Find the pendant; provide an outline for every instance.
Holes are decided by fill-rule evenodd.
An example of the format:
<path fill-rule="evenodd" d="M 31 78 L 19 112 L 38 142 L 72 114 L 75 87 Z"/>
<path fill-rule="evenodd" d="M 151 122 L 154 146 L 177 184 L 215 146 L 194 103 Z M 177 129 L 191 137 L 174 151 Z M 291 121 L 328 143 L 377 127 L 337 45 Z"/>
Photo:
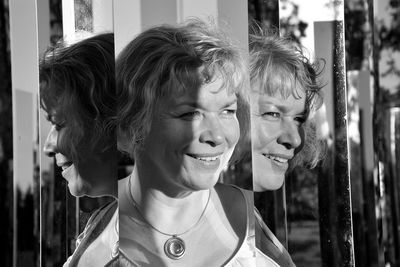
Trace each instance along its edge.
<path fill-rule="evenodd" d="M 164 251 L 167 256 L 172 259 L 177 260 L 183 257 L 185 253 L 185 244 L 183 240 L 175 235 L 174 235 L 166 241 L 164 245 Z"/>

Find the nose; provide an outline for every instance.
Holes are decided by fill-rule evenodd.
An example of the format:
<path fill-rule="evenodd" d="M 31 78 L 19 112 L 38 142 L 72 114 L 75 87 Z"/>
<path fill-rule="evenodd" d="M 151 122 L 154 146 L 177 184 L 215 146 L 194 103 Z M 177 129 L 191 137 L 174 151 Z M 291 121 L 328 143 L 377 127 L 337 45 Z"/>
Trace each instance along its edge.
<path fill-rule="evenodd" d="M 302 143 L 302 138 L 301 138 L 299 126 L 292 121 L 284 121 L 284 120 L 280 123 L 282 123 L 281 133 L 278 138 L 278 143 L 283 145 L 288 149 L 295 149 L 299 147 Z"/>
<path fill-rule="evenodd" d="M 222 144 L 224 142 L 225 136 L 222 126 L 218 118 L 210 118 L 205 121 L 205 127 L 201 133 L 200 136 L 200 142 L 203 143 L 209 144 L 210 146 L 215 147 Z"/>
<path fill-rule="evenodd" d="M 54 156 L 56 154 L 57 144 L 58 132 L 55 128 L 53 125 L 48 135 L 44 144 L 43 150 L 46 155 L 50 157 Z"/>

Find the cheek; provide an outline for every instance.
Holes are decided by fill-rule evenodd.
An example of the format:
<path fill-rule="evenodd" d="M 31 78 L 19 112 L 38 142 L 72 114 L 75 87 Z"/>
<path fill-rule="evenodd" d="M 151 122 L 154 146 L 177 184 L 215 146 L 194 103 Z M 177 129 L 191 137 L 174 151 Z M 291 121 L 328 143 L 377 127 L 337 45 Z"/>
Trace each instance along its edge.
<path fill-rule="evenodd" d="M 182 122 L 174 120 L 171 120 L 154 126 L 151 130 L 152 134 L 149 138 L 150 142 L 156 142 L 161 146 L 173 148 L 180 148 L 192 142 L 194 138 L 195 134 L 194 126 L 190 123 L 186 122 Z"/>
<path fill-rule="evenodd" d="M 255 130 L 253 136 L 254 148 L 257 149 L 261 149 L 265 147 L 275 140 L 277 137 L 276 138 L 276 133 L 278 133 L 278 128 L 275 124 L 266 122 L 264 121 L 260 121 L 254 126 Z"/>
<path fill-rule="evenodd" d="M 59 152 L 70 159 L 71 159 L 71 153 L 72 155 L 71 148 L 72 148 L 71 145 L 72 145 L 70 141 L 71 137 L 69 137 L 69 131 L 66 129 L 68 128 L 63 128 L 58 132 L 57 143 L 57 148 Z"/>
<path fill-rule="evenodd" d="M 240 136 L 240 127 L 239 123 L 237 119 L 233 119 L 224 123 L 224 134 L 227 141 L 229 147 L 233 147 L 234 146 L 238 143 Z"/>

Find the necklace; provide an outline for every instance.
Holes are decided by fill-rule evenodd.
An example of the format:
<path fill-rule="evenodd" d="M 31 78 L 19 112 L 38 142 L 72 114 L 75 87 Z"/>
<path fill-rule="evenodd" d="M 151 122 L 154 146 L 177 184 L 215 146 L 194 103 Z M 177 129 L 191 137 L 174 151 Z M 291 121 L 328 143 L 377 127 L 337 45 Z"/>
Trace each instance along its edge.
<path fill-rule="evenodd" d="M 159 233 L 163 235 L 169 236 L 169 237 L 164 244 L 164 252 L 170 259 L 177 260 L 183 257 L 186 251 L 185 243 L 183 239 L 179 237 L 190 231 L 198 225 L 204 215 L 209 203 L 211 194 L 211 190 L 209 189 L 208 199 L 204 208 L 198 220 L 190 227 L 186 230 L 178 234 L 171 234 L 161 231 L 155 227 L 146 219 L 141 211 L 139 206 L 136 202 L 133 197 L 131 186 L 131 180 L 132 174 L 129 178 L 128 182 L 129 194 L 132 202 L 135 208 L 146 224 L 154 230 Z"/>

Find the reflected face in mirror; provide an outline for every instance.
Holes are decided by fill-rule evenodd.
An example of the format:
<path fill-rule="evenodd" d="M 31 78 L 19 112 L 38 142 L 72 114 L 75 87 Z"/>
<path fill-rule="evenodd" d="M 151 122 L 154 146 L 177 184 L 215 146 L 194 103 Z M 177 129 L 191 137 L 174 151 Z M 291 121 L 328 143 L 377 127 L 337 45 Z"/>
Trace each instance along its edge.
<path fill-rule="evenodd" d="M 44 146 L 44 152 L 49 156 L 55 156 L 57 166 L 62 167 L 62 175 L 67 181 L 71 194 L 75 196 L 81 196 L 85 195 L 95 197 L 107 195 L 117 196 L 116 165 L 116 145 L 115 126 L 110 122 L 116 112 L 114 63 L 114 35 L 110 33 L 96 35 L 73 43 L 60 42 L 46 50 L 39 63 L 40 71 L 40 103 L 43 109 L 47 113 L 48 119 L 53 125 Z"/>
<path fill-rule="evenodd" d="M 73 196 L 79 197 L 84 195 L 89 196 L 94 196 L 109 195 L 110 187 L 110 179 L 104 175 L 104 172 L 102 160 L 98 155 L 84 151 L 79 151 L 80 153 L 85 155 L 79 163 L 74 162 L 68 155 L 68 152 L 62 147 L 65 147 L 66 136 L 65 134 L 67 126 L 57 123 L 51 123 L 53 124 L 49 132 L 43 149 L 45 154 L 50 157 L 55 157 L 56 165 L 62 169 L 62 176 L 67 181 L 70 192 Z"/>
<path fill-rule="evenodd" d="M 306 118 L 305 110 L 306 96 L 303 90 L 296 90 L 295 94 L 292 93 L 287 96 L 283 96 L 279 91 L 274 95 L 270 95 L 265 93 L 252 92 L 251 98 L 252 120 L 253 171 L 254 175 L 254 190 L 258 191 L 275 190 L 281 187 L 284 181 L 285 175 L 289 165 L 289 162 L 300 148 L 303 140 L 302 125 Z"/>
<path fill-rule="evenodd" d="M 144 146 L 140 153 L 145 156 L 151 163 L 151 168 L 155 168 L 159 174 L 160 186 L 191 191 L 212 188 L 216 183 L 222 170 L 226 167 L 240 136 L 239 123 L 236 116 L 237 104 L 237 95 L 221 87 L 223 83 L 219 77 L 208 83 L 204 84 L 197 90 L 185 90 L 160 100 L 155 112 L 150 131 L 145 139 Z"/>

